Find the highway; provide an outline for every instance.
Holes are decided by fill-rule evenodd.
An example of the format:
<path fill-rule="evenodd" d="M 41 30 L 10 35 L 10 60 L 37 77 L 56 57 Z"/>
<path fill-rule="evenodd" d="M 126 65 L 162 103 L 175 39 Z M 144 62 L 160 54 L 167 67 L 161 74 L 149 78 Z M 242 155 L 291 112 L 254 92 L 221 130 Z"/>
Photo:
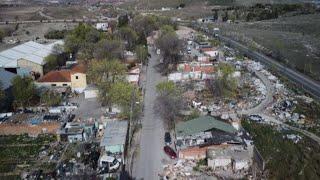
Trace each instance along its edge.
<path fill-rule="evenodd" d="M 289 68 L 284 65 L 281 64 L 275 60 L 262 54 L 252 50 L 245 46 L 227 37 L 221 36 L 220 34 L 219 39 L 229 44 L 233 47 L 238 49 L 243 53 L 250 57 L 251 58 L 259 61 L 268 66 L 276 68 L 277 71 L 282 74 L 289 78 L 290 80 L 298 85 L 307 92 L 314 96 L 315 98 L 320 99 L 320 83 L 311 79 L 311 78 L 295 70 Z"/>

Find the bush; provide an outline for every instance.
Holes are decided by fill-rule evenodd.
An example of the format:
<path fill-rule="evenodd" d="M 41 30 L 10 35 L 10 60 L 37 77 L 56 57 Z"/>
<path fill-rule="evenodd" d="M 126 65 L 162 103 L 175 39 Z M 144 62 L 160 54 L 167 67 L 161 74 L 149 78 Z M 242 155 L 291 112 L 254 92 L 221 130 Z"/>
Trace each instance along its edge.
<path fill-rule="evenodd" d="M 48 32 L 43 36 L 47 39 L 64 39 L 65 35 L 69 32 L 66 30 L 52 30 Z"/>

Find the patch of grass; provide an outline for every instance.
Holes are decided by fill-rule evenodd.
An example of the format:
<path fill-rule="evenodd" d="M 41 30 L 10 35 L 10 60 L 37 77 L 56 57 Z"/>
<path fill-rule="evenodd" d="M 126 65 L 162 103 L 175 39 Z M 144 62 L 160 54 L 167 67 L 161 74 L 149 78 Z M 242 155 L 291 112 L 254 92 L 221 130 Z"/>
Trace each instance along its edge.
<path fill-rule="evenodd" d="M 319 170 L 320 172 L 320 148 L 318 144 L 311 140 L 305 137 L 298 143 L 296 144 L 289 140 L 283 139 L 283 136 L 287 133 L 275 131 L 272 126 L 268 125 L 259 124 L 252 122 L 247 121 L 243 121 L 242 125 L 253 137 L 254 143 L 257 148 L 266 161 L 266 167 L 269 174 L 269 179 L 319 179 L 320 177 Z"/>
<path fill-rule="evenodd" d="M 184 116 L 183 119 L 185 121 L 191 120 L 196 118 L 200 117 L 200 112 L 198 110 L 194 109 L 195 110 L 192 110 L 191 114 L 187 116 Z"/>
<path fill-rule="evenodd" d="M 315 101 L 311 102 L 310 104 L 306 103 L 303 101 L 299 100 L 297 105 L 293 112 L 305 115 L 308 120 L 312 120 L 313 121 L 317 124 L 320 123 L 320 103 Z"/>
<path fill-rule="evenodd" d="M 11 147 L 0 147 L 0 160 L 3 161 L 15 161 L 19 162 L 30 158 L 33 158 L 39 153 L 42 146 L 43 145 L 29 145 L 31 146 L 15 147 L 17 146 Z"/>
<path fill-rule="evenodd" d="M 18 164 L 21 164 L 26 163 L 26 165 L 30 165 L 34 164 L 35 160 L 44 144 L 47 144 L 52 142 L 56 140 L 55 136 L 51 135 L 40 135 L 36 138 L 30 137 L 29 136 L 25 134 L 26 135 L 16 135 L 4 136 L 0 136 L 0 173 L 13 172 L 16 168 Z"/>
<path fill-rule="evenodd" d="M 39 135 L 39 136 L 35 138 L 34 137 L 30 137 L 26 134 L 22 134 L 24 135 L 16 135 L 0 136 L 0 145 L 11 145 L 28 144 L 46 144 L 52 142 L 56 140 L 56 137 L 53 135 Z"/>

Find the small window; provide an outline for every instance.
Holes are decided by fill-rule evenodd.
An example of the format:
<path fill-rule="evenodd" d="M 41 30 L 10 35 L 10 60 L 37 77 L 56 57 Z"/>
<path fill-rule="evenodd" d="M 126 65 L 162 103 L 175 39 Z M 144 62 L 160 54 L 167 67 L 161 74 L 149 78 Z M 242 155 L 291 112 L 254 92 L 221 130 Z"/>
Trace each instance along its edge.
<path fill-rule="evenodd" d="M 67 84 L 63 84 L 63 86 L 67 86 Z"/>
<path fill-rule="evenodd" d="M 77 79 L 78 79 L 78 76 L 74 77 Z"/>
<path fill-rule="evenodd" d="M 50 85 L 53 86 L 53 87 L 57 85 L 55 84 Z"/>

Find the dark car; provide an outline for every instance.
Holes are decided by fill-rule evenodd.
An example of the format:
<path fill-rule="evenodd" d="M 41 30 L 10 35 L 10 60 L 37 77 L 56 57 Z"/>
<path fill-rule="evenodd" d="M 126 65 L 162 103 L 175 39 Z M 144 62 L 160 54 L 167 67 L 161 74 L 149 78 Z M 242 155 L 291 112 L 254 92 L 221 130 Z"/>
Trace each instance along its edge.
<path fill-rule="evenodd" d="M 263 118 L 259 115 L 250 115 L 249 118 L 250 120 L 259 122 L 263 121 Z"/>
<path fill-rule="evenodd" d="M 164 137 L 166 145 L 167 144 L 171 144 L 171 137 L 169 132 L 166 132 Z"/>
<path fill-rule="evenodd" d="M 170 156 L 171 159 L 176 159 L 177 158 L 177 154 L 176 153 L 172 148 L 168 146 L 164 146 L 164 148 L 163 148 L 165 153 L 169 156 Z"/>

